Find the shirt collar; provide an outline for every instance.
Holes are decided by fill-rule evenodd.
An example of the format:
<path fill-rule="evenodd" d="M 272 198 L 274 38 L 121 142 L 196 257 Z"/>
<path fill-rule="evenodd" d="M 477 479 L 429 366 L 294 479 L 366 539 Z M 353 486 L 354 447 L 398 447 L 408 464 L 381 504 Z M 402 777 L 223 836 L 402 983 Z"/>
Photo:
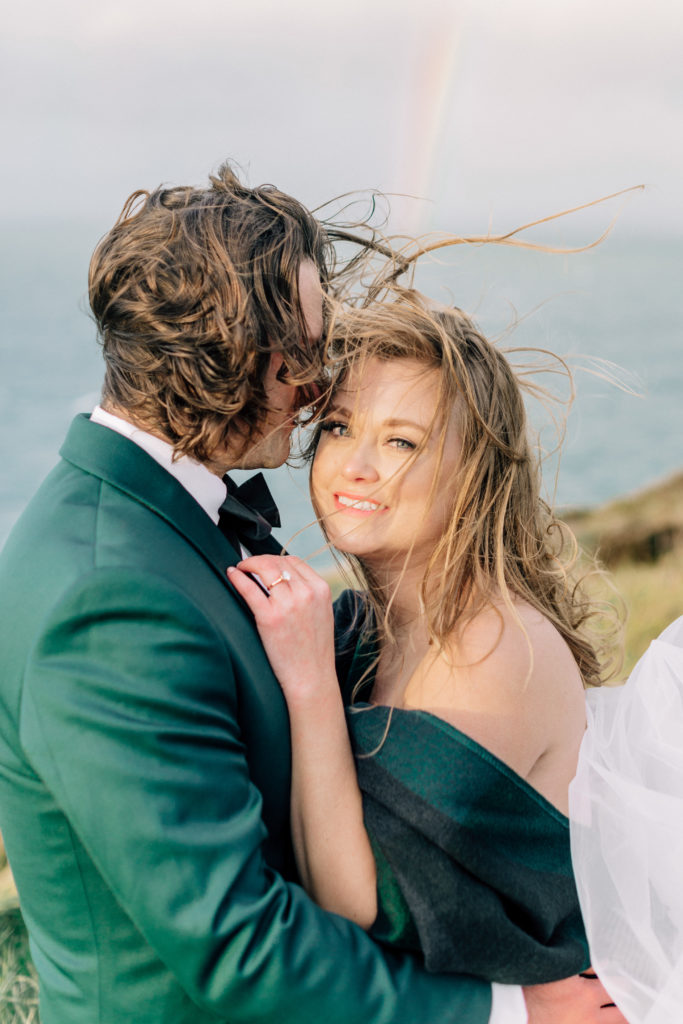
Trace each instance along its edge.
<path fill-rule="evenodd" d="M 105 410 L 98 404 L 91 415 L 91 421 L 116 431 L 135 443 L 176 479 L 204 510 L 216 525 L 219 520 L 219 510 L 227 495 L 227 489 L 222 480 L 204 465 L 189 456 L 182 456 L 173 460 L 173 448 L 171 444 L 151 434 L 136 427 L 128 421 Z"/>

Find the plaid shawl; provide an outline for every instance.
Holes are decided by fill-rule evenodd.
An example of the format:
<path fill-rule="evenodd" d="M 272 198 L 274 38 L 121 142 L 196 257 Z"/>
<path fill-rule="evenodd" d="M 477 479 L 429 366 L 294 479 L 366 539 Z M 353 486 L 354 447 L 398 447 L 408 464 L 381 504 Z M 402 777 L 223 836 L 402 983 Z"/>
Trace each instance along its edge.
<path fill-rule="evenodd" d="M 377 939 L 421 954 L 429 971 L 469 974 L 491 981 L 529 985 L 571 976 L 588 966 L 588 952 L 571 865 L 568 819 L 509 767 L 468 736 L 428 712 L 355 703 L 346 712 L 363 797 L 365 821 L 377 863 L 379 914 L 371 932 Z M 340 643 L 338 669 L 346 702 L 374 652 L 354 631 L 348 596 L 344 596 L 337 608 Z"/>

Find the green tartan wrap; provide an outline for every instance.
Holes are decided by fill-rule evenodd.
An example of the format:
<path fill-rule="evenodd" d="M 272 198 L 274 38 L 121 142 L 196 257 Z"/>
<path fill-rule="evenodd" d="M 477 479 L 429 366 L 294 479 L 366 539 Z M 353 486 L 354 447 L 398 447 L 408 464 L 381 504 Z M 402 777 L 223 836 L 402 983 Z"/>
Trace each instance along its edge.
<path fill-rule="evenodd" d="M 421 953 L 429 971 L 470 974 L 490 981 L 530 985 L 572 976 L 588 966 L 588 952 L 571 865 L 568 819 L 509 767 L 468 736 L 428 712 L 357 703 L 347 708 L 347 718 L 363 799 L 365 821 L 377 863 L 379 913 L 371 933 L 379 940 Z M 336 610 L 340 643 L 338 669 L 346 702 L 373 654 L 372 647 L 353 637 L 352 601 L 344 594 Z"/>

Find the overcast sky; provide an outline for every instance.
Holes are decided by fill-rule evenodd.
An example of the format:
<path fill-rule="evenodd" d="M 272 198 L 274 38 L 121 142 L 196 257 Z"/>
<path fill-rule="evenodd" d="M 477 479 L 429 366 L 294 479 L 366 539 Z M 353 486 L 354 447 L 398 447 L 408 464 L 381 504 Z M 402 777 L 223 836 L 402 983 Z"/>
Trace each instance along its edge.
<path fill-rule="evenodd" d="M 130 190 L 160 183 L 198 183 L 228 155 L 241 163 L 252 185 L 271 180 L 310 205 L 351 189 L 375 188 L 420 195 L 430 202 L 396 208 L 411 226 L 474 231 L 509 228 L 515 223 L 643 182 L 650 187 L 626 207 L 628 228 L 683 231 L 683 5 L 679 0 L 364 0 L 196 0 L 185 5 L 172 0 L 28 0 L 5 8 L 0 46 L 4 186 L 0 192 L 0 214 L 14 217 L 60 215 L 110 224 Z"/>

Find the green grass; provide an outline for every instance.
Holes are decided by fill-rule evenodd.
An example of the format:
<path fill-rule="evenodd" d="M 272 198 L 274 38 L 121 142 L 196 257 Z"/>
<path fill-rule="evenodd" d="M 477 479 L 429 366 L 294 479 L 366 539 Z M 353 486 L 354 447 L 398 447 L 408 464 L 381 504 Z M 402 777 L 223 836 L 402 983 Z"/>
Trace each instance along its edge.
<path fill-rule="evenodd" d="M 624 677 L 628 674 L 650 643 L 667 625 L 683 614 L 683 547 L 679 547 L 650 564 L 623 562 L 612 571 L 614 585 L 626 604 L 628 615 L 626 630 Z"/>
<path fill-rule="evenodd" d="M 27 935 L 19 909 L 13 908 L 0 913 L 0 1024 L 35 1024 L 39 1021 L 38 1012 L 38 987 L 36 975 L 29 956 Z"/>
<path fill-rule="evenodd" d="M 598 508 L 570 513 L 565 518 L 576 534 L 581 546 L 589 552 L 597 551 L 599 558 L 606 563 L 616 593 L 620 595 L 628 614 L 625 632 L 625 650 L 624 665 L 620 677 L 625 678 L 651 641 L 672 621 L 683 613 L 683 473 L 679 473 L 638 493 L 608 503 Z M 610 599 L 610 593 L 603 591 L 600 596 Z"/>

